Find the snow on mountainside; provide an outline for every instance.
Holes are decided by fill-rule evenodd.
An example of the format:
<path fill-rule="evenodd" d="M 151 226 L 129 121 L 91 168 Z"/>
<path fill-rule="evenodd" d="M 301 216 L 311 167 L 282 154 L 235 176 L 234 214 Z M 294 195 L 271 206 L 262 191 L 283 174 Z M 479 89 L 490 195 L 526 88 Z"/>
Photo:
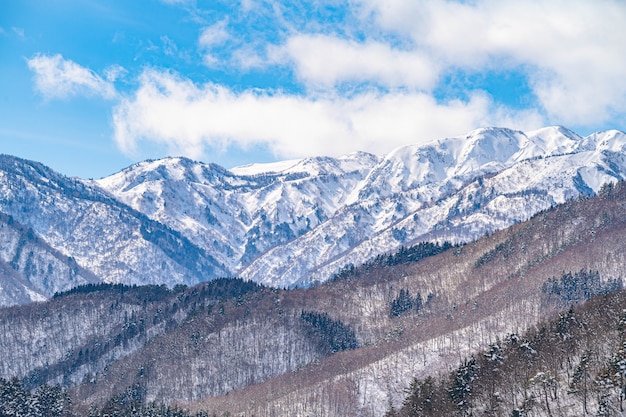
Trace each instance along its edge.
<path fill-rule="evenodd" d="M 218 166 L 196 163 L 184 158 L 170 158 L 140 163 L 110 177 L 97 181 L 98 184 L 132 207 L 184 234 L 194 243 L 204 248 L 235 274 L 252 261 L 272 248 L 283 245 L 316 228 L 331 217 L 343 206 L 353 190 L 379 160 L 371 154 L 356 153 L 342 158 L 311 158 L 280 166 L 282 170 L 277 172 L 272 167 L 267 171 L 259 167 L 244 170 L 256 175 L 239 176 Z"/>
<path fill-rule="evenodd" d="M 526 133 L 500 128 L 479 129 L 464 136 L 442 139 L 423 145 L 404 146 L 381 158 L 365 153 L 355 153 L 339 158 L 320 157 L 266 164 L 255 164 L 226 170 L 216 165 L 197 163 L 180 157 L 140 163 L 110 177 L 94 182 L 126 204 L 177 231 L 208 252 L 232 274 L 273 286 L 308 285 L 326 280 L 347 264 L 360 264 L 375 256 L 424 240 L 447 240 L 465 242 L 528 218 L 539 211 L 572 198 L 597 192 L 604 183 L 623 179 L 626 175 L 626 134 L 616 131 L 600 132 L 584 138 L 562 127 L 549 127 Z"/>
<path fill-rule="evenodd" d="M 66 291 L 75 286 L 98 282 L 97 277 L 80 267 L 73 258 L 63 255 L 38 238 L 33 230 L 17 223 L 11 216 L 0 213 L 0 275 L 2 279 L 0 283 L 0 306 L 35 301 L 43 301 L 57 292 Z"/>
<path fill-rule="evenodd" d="M 23 267 L 33 269 L 33 276 L 41 278 L 37 283 L 39 294 L 48 296 L 57 291 L 86 282 L 84 277 L 93 277 L 88 281 L 120 282 L 130 284 L 164 283 L 170 285 L 181 283 L 192 284 L 225 274 L 225 270 L 202 249 L 195 246 L 177 232 L 153 220 L 114 199 L 101 189 L 79 180 L 67 178 L 40 164 L 4 155 L 0 157 L 0 211 L 31 230 L 34 235 L 52 249 L 56 257 L 72 257 L 65 264 L 84 268 L 83 280 L 76 280 L 73 285 L 52 274 L 44 273 L 49 267 L 34 254 L 29 262 L 30 250 L 13 251 L 26 255 Z M 53 263 L 48 263 L 53 270 L 61 270 Z M 0 286 L 4 286 L 5 278 L 1 276 Z M 9 246 L 5 246 L 4 251 L 11 250 Z M 20 269 L 20 264 L 16 264 L 16 270 Z M 2 254 L 7 259 L 11 255 Z"/>
<path fill-rule="evenodd" d="M 232 168 L 230 171 L 236 175 L 241 176 L 249 176 L 256 175 L 273 172 L 281 172 L 293 167 L 298 164 L 302 160 L 287 160 L 271 163 L 260 163 L 250 164 L 238 167 Z"/>
<path fill-rule="evenodd" d="M 626 178 L 626 133 L 615 131 L 598 132 L 584 138 L 562 127 L 548 127 L 527 133 L 499 128 L 482 128 L 460 137 L 440 139 L 426 144 L 400 147 L 382 158 L 361 151 L 338 158 L 316 157 L 227 169 L 178 157 L 139 163 L 99 181 L 69 179 L 40 164 L 8 156 L 0 156 L 0 214 L 5 214 L 38 239 L 32 248 L 15 252 L 16 233 L 10 227 L 0 230 L 0 238 L 7 242 L 1 255 L 0 306 L 38 299 L 82 282 L 101 281 L 134 284 L 190 284 L 225 276 L 236 276 L 277 287 L 306 286 L 327 280 L 347 265 L 360 265 L 375 256 L 426 240 L 466 242 L 528 218 L 539 211 L 572 198 L 597 192 L 603 184 Z M 78 267 L 84 272 L 70 275 Z"/>

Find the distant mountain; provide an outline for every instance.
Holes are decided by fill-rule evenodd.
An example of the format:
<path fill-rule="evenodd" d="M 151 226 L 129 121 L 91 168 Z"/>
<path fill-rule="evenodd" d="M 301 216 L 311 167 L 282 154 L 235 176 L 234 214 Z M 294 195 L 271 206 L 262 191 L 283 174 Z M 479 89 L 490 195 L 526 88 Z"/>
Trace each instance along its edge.
<path fill-rule="evenodd" d="M 183 158 L 171 158 L 140 163 L 112 176 L 95 182 L 123 202 L 152 218 L 180 232 L 197 245 L 208 250 L 235 275 L 242 273 L 245 278 L 254 278 L 244 271 L 252 262 L 277 247 L 281 247 L 319 227 L 353 199 L 351 193 L 378 161 L 372 154 L 359 153 L 340 158 L 313 158 L 276 164 L 242 167 L 229 171 L 216 165 L 199 163 Z M 280 287 L 283 282 L 266 282 Z"/>
<path fill-rule="evenodd" d="M 0 155 L 0 212 L 28 230 L 67 266 L 47 274 L 48 265 L 39 264 L 37 276 L 5 265 L 0 292 L 0 306 L 38 300 L 82 282 L 188 285 L 221 277 L 237 276 L 273 287 L 306 287 L 326 281 L 348 266 L 358 266 L 382 254 L 424 241 L 463 243 L 527 219 L 539 211 L 582 195 L 594 195 L 603 185 L 626 178 L 626 134 L 616 131 L 599 132 L 583 138 L 562 127 L 550 127 L 527 133 L 497 128 L 479 129 L 463 136 L 399 148 L 382 158 L 361 151 L 338 158 L 319 157 L 227 169 L 178 157 L 142 162 L 101 180 L 89 181 L 65 177 L 38 163 Z M 60 272 L 63 268 L 84 271 L 71 278 Z M 6 253 L 0 261 L 10 262 L 15 254 Z"/>
<path fill-rule="evenodd" d="M 73 258 L 67 256 L 52 248 L 38 237 L 33 230 L 17 223 L 12 217 L 0 213 L 0 275 L 2 279 L 0 283 L 0 305 L 20 304 L 35 301 L 43 301 L 57 292 L 66 291 L 75 286 L 98 282 L 98 278 L 92 273 L 80 267 Z"/>
<path fill-rule="evenodd" d="M 306 286 L 325 281 L 347 265 L 359 265 L 382 253 L 393 252 L 404 246 L 427 240 L 466 242 L 527 219 L 537 212 L 581 195 L 593 195 L 606 183 L 626 178 L 626 134 L 616 131 L 599 132 L 584 138 L 562 127 L 550 127 L 527 133 L 497 128 L 479 129 L 464 136 L 439 140 L 428 144 L 401 147 L 382 158 L 361 152 L 340 158 L 314 158 L 240 167 L 228 171 L 218 166 L 197 163 L 180 157 L 140 163 L 110 177 L 94 182 L 124 203 L 177 231 L 208 252 L 233 275 L 276 287 Z"/>
<path fill-rule="evenodd" d="M 228 274 L 226 270 L 203 249 L 196 246 L 178 232 L 149 218 L 112 197 L 102 189 L 79 180 L 65 177 L 38 163 L 4 155 L 0 159 L 0 212 L 10 217 L 14 223 L 21 225 L 31 231 L 26 240 L 43 244 L 56 260 L 62 257 L 72 258 L 64 263 L 79 272 L 75 278 L 64 278 L 57 274 L 46 274 L 48 269 L 60 272 L 54 262 L 47 264 L 33 252 L 31 262 L 32 272 L 26 265 L 32 252 L 20 249 L 20 254 L 27 257 L 16 261 L 14 270 L 19 272 L 32 283 L 33 274 L 39 277 L 36 285 L 30 287 L 30 300 L 38 300 L 81 283 L 100 281 L 116 283 L 139 284 L 154 283 L 172 285 L 179 283 L 192 284 Z M 5 291 L 4 278 L 0 283 L 0 300 L 12 299 Z M 5 259 L 10 262 L 11 246 L 5 246 Z"/>

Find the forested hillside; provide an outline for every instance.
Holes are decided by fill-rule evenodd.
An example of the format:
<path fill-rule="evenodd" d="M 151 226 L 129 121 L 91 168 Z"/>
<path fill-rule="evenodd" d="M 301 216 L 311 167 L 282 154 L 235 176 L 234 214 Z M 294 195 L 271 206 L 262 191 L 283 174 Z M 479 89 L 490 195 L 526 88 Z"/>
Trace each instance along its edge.
<path fill-rule="evenodd" d="M 581 305 L 573 306 L 550 320 L 543 321 L 522 334 L 511 333 L 502 339 L 496 339 L 485 349 L 464 358 L 453 372 L 413 379 L 406 389 L 407 395 L 399 409 L 390 408 L 385 417 L 450 416 L 482 415 L 487 416 L 621 416 L 626 410 L 626 291 L 619 292 L 597 297 Z"/>
<path fill-rule="evenodd" d="M 452 372 L 430 375 L 423 378 L 414 378 L 405 390 L 407 396 L 399 407 L 390 406 L 384 417 L 424 417 L 480 415 L 491 416 L 580 416 L 584 415 L 611 416 L 622 415 L 626 408 L 626 292 L 621 290 L 594 297 L 583 304 L 577 304 L 533 326 L 523 334 L 512 333 L 501 339 L 496 339 L 484 349 L 463 359 Z M 57 386 L 43 385 L 32 391 L 17 379 L 8 380 L 0 379 L 0 416 L 75 416 L 77 412 L 67 391 Z M 89 408 L 89 416 L 206 417 L 224 415 L 208 411 L 189 412 L 179 408 L 145 400 L 146 388 L 140 384 L 135 384 L 110 398 L 105 404 Z M 309 316 L 304 321 L 315 321 Z"/>

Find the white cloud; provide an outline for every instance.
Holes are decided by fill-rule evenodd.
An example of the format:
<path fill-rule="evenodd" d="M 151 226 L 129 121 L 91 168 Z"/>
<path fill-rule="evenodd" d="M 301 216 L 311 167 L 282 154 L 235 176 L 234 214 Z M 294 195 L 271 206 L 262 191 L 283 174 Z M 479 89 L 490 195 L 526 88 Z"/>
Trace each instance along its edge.
<path fill-rule="evenodd" d="M 160 37 L 162 44 L 163 53 L 165 53 L 165 55 L 172 56 L 178 52 L 178 48 L 175 42 L 167 36 L 165 35 L 164 35 Z"/>
<path fill-rule="evenodd" d="M 244 71 L 262 68 L 273 71 L 276 64 L 292 70 L 298 81 L 310 88 L 332 90 L 342 85 L 372 85 L 386 89 L 398 88 L 426 92 L 432 91 L 449 74 L 459 70 L 481 74 L 514 70 L 524 74 L 540 108 L 552 123 L 580 126 L 604 124 L 626 110 L 626 31 L 626 3 L 622 0 L 556 0 L 547 2 L 543 0 L 468 0 L 351 0 L 346 7 L 351 10 L 343 22 L 317 20 L 306 14 L 307 8 L 318 9 L 339 4 L 334 0 L 315 0 L 295 6 L 270 0 L 240 0 L 229 17 L 202 30 L 198 42 L 206 65 L 215 68 L 223 64 Z M 238 35 L 250 22 L 261 23 L 270 34 L 260 33 L 255 45 L 243 44 Z"/>
<path fill-rule="evenodd" d="M 258 144 L 264 144 L 279 157 L 296 157 L 308 155 L 340 155 L 356 150 L 364 150 L 381 154 L 401 145 L 464 133 L 479 126 L 499 125 L 503 122 L 509 124 L 514 119 L 518 128 L 535 128 L 542 125 L 540 117 L 533 113 L 515 114 L 494 106 L 486 96 L 477 94 L 466 103 L 458 101 L 440 104 L 427 94 L 403 92 L 384 94 L 370 92 L 347 98 L 332 94 L 318 97 L 303 97 L 280 93 L 272 94 L 256 91 L 234 92 L 222 86 L 208 84 L 200 86 L 175 74 L 147 69 L 140 78 L 140 87 L 133 96 L 123 99 L 114 111 L 115 138 L 120 149 L 129 154 L 137 151 L 139 142 L 149 141 L 169 146 L 170 152 L 199 158 L 207 146 L 222 149 L 235 145 L 245 149 Z"/>
<path fill-rule="evenodd" d="M 240 0 L 240 3 L 242 11 L 247 12 L 254 9 L 254 0 Z"/>
<path fill-rule="evenodd" d="M 306 83 L 332 88 L 336 84 L 349 82 L 373 82 L 392 87 L 409 87 L 421 89 L 432 89 L 437 80 L 438 68 L 430 58 L 416 51 L 406 51 L 395 49 L 386 44 L 378 42 L 369 42 L 361 43 L 325 35 L 297 35 L 292 37 L 281 47 L 273 49 L 272 53 L 277 61 L 292 61 L 299 78 Z"/>
<path fill-rule="evenodd" d="M 23 28 L 16 27 L 12 27 L 12 31 L 21 39 L 24 40 L 26 36 L 25 37 L 25 32 Z"/>
<path fill-rule="evenodd" d="M 112 65 L 104 69 L 105 78 L 109 83 L 113 83 L 119 79 L 125 77 L 129 72 L 123 67 L 119 65 Z"/>
<path fill-rule="evenodd" d="M 253 46 L 245 46 L 240 48 L 233 51 L 230 58 L 230 63 L 238 68 L 243 71 L 248 71 L 252 69 L 265 67 L 268 61 L 265 57 L 263 57 L 255 50 Z"/>
<path fill-rule="evenodd" d="M 547 114 L 557 122 L 567 124 L 591 124 L 605 122 L 617 113 L 626 111 L 626 57 L 623 52 L 626 48 L 626 3 L 615 0 L 589 2 L 585 0 L 559 0 L 547 2 L 539 0 L 520 1 L 508 0 L 478 0 L 470 2 L 442 1 L 359 0 L 360 18 L 372 20 L 383 30 L 412 39 L 415 50 L 427 51 L 431 61 L 439 63 L 442 68 L 464 68 L 479 72 L 497 68 L 521 68 L 526 72 L 533 90 Z"/>
<path fill-rule="evenodd" d="M 211 48 L 218 45 L 222 44 L 231 37 L 226 29 L 227 23 L 226 21 L 221 21 L 211 26 L 205 27 L 201 32 L 198 43 L 203 48 Z"/>
<path fill-rule="evenodd" d="M 86 68 L 81 66 L 70 60 L 66 60 L 59 54 L 52 56 L 42 55 L 38 54 L 27 61 L 29 68 L 34 74 L 35 88 L 45 97 L 49 99 L 56 98 L 67 98 L 74 95 L 95 95 L 110 99 L 115 98 L 117 94 L 112 83 L 104 79 L 92 71 Z"/>
<path fill-rule="evenodd" d="M 207 66 L 214 67 L 219 63 L 219 59 L 214 52 L 216 48 L 228 41 L 231 37 L 226 28 L 228 23 L 224 20 L 202 29 L 198 41 L 199 48 L 204 52 L 204 61 Z"/>

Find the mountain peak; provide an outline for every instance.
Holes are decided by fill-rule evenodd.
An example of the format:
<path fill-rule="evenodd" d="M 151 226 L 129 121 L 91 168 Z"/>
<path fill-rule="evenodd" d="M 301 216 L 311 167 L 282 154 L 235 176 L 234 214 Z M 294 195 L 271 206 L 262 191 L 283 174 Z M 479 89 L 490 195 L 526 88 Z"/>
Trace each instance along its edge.
<path fill-rule="evenodd" d="M 256 163 L 248 164 L 231 168 L 230 172 L 239 176 L 251 176 L 263 174 L 271 174 L 280 173 L 288 170 L 302 161 L 302 159 L 293 159 L 276 162 L 264 163 Z"/>
<path fill-rule="evenodd" d="M 232 175 L 229 171 L 217 164 L 200 162 L 184 157 L 168 157 L 163 159 L 153 160 L 146 160 L 133 165 L 113 175 L 93 182 L 110 191 L 115 190 L 126 192 L 138 186 L 144 185 L 148 183 L 171 182 L 171 183 L 180 182 L 205 184 L 219 182 L 224 177 Z"/>
<path fill-rule="evenodd" d="M 380 160 L 377 156 L 363 151 L 358 151 L 335 158 L 324 156 L 310 157 L 299 159 L 293 159 L 276 162 L 249 164 L 231 168 L 230 172 L 239 176 L 250 176 L 264 174 L 273 174 L 277 175 L 292 174 L 296 173 L 313 175 L 328 174 L 338 174 L 358 170 L 367 170 L 373 168 Z"/>

